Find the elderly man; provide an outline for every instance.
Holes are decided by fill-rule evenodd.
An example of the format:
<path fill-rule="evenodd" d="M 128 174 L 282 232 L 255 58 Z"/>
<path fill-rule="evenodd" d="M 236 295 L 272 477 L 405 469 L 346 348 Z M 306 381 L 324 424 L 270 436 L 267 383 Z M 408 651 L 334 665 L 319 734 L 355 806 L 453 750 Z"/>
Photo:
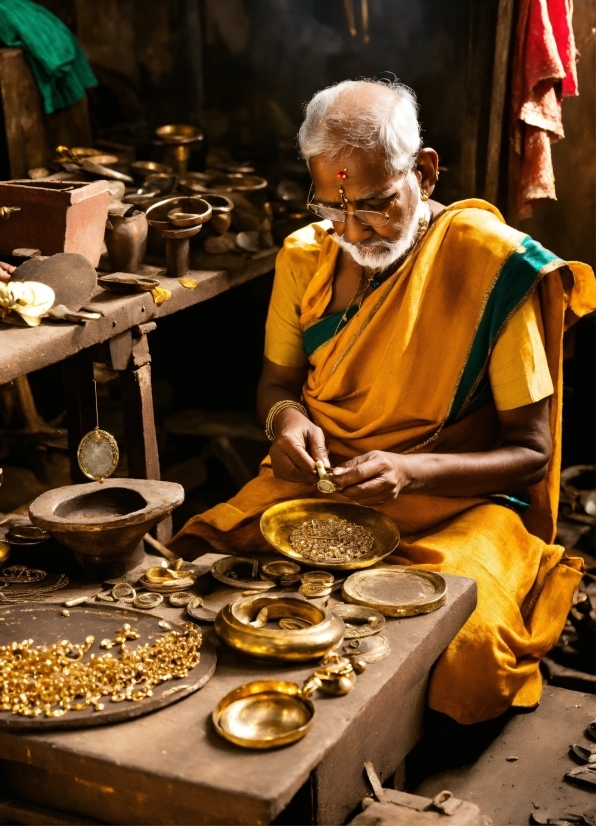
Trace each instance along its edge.
<path fill-rule="evenodd" d="M 430 679 L 428 705 L 463 724 L 492 719 L 513 706 L 535 706 L 541 695 L 539 660 L 557 640 L 580 577 L 581 563 L 553 544 L 559 475 L 561 403 L 561 348 L 564 326 L 590 310 L 595 304 L 594 273 L 583 264 L 566 264 L 524 234 L 507 226 L 494 206 L 476 199 L 444 206 L 430 199 L 438 177 L 437 152 L 422 148 L 413 93 L 402 85 L 349 80 L 316 94 L 307 107 L 298 142 L 313 178 L 308 208 L 321 220 L 289 236 L 279 256 L 267 324 L 264 366 L 258 392 L 258 408 L 273 444 L 258 477 L 227 503 L 191 519 L 173 541 L 173 548 L 191 558 L 210 547 L 233 553 L 268 549 L 259 531 L 259 517 L 272 503 L 313 495 L 315 459 L 334 466 L 333 477 L 342 497 L 379 509 L 397 523 L 403 539 L 391 562 L 473 577 L 478 583 L 478 608 L 438 662 Z"/>

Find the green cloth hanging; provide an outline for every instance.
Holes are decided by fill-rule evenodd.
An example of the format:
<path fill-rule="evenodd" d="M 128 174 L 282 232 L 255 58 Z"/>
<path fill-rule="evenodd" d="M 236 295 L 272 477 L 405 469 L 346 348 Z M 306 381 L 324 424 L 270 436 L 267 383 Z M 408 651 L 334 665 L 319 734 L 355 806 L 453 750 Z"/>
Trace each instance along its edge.
<path fill-rule="evenodd" d="M 47 114 L 72 106 L 84 98 L 86 89 L 97 85 L 97 81 L 79 42 L 67 27 L 52 13 L 40 5 L 29 0 L 0 0 L 0 42 L 9 47 L 22 48 L 26 55 L 43 100 L 44 110 Z"/>

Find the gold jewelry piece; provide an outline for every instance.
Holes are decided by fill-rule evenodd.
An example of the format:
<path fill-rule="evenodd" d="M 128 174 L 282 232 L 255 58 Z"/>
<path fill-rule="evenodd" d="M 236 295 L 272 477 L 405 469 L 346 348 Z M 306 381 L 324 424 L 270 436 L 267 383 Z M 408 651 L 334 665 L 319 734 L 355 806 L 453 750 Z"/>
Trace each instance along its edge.
<path fill-rule="evenodd" d="M 115 638 L 101 641 L 100 646 L 108 649 L 120 644 L 122 652 L 117 656 L 108 653 L 84 658 L 94 642 L 94 636 L 88 636 L 83 644 L 74 644 L 66 640 L 50 645 L 34 646 L 31 639 L 0 646 L 0 661 L 2 665 L 3 690 L 0 699 L 0 710 L 26 717 L 58 718 L 70 711 L 82 711 L 91 707 L 98 712 L 104 709 L 102 697 L 109 697 L 112 702 L 139 701 L 152 696 L 152 690 L 163 682 L 187 676 L 189 671 L 199 663 L 202 635 L 199 629 L 190 626 L 184 633 L 174 632 L 164 634 L 151 644 L 138 645 L 134 651 L 126 648 L 126 640 L 139 638 L 139 634 L 128 625 L 124 625 Z"/>
<path fill-rule="evenodd" d="M 136 595 L 132 603 L 134 607 L 139 609 L 150 610 L 155 608 L 163 602 L 163 596 L 159 593 L 150 592 Z"/>
<path fill-rule="evenodd" d="M 112 587 L 111 594 L 115 600 L 129 603 L 133 602 L 136 596 L 135 590 L 128 582 L 121 582 Z"/>
<path fill-rule="evenodd" d="M 116 441 L 111 434 L 99 428 L 98 415 L 97 384 L 94 380 L 96 416 L 96 427 L 82 437 L 77 450 L 77 459 L 79 467 L 85 476 L 101 483 L 113 474 L 118 464 L 119 458 L 119 450 Z"/>
<path fill-rule="evenodd" d="M 31 569 L 23 565 L 14 565 L 4 569 L 0 575 L 0 581 L 9 584 L 23 584 L 37 582 L 47 577 L 46 572 L 40 569 Z"/>
<path fill-rule="evenodd" d="M 191 594 L 187 592 L 178 592 L 170 595 L 168 599 L 170 604 L 174 607 L 184 607 L 188 605 L 195 597 Z M 202 600 L 201 598 L 200 604 L 202 604 Z"/>
<path fill-rule="evenodd" d="M 96 597 L 97 600 L 105 602 L 114 602 L 117 600 L 112 596 L 111 591 L 104 591 L 97 594 Z"/>
<path fill-rule="evenodd" d="M 429 197 L 427 193 L 423 190 L 421 190 L 420 195 L 420 199 L 423 201 L 428 201 Z"/>
<path fill-rule="evenodd" d="M 67 586 L 69 582 L 69 578 L 65 574 L 60 574 L 57 581 L 53 584 L 38 587 L 34 588 L 12 589 L 5 584 L 3 587 L 8 589 L 0 592 L 0 603 L 10 603 L 12 604 L 38 601 L 41 597 Z"/>
<path fill-rule="evenodd" d="M 308 412 L 302 404 L 293 400 L 280 400 L 271 407 L 267 416 L 265 426 L 265 433 L 268 439 L 272 442 L 275 440 L 274 421 L 278 413 L 285 408 L 292 407 L 300 411 L 304 416 L 308 418 Z"/>
<path fill-rule="evenodd" d="M 316 486 L 320 493 L 328 494 L 336 492 L 338 488 L 333 481 L 332 477 L 329 473 L 330 468 L 326 468 L 321 460 L 317 460 L 315 463 L 315 467 L 319 477 Z"/>

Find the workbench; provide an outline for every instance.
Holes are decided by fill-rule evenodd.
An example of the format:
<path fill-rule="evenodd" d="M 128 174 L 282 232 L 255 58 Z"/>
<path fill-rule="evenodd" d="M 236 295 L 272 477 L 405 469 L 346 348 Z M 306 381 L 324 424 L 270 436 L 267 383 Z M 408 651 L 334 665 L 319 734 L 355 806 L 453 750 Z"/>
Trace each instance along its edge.
<path fill-rule="evenodd" d="M 83 730 L 46 732 L 37 734 L 0 732 L 0 812 L 13 823 L 266 824 L 281 814 L 297 794 L 311 802 L 310 823 L 341 824 L 370 790 L 363 771 L 364 761 L 371 761 L 383 781 L 398 770 L 420 736 L 428 676 L 434 662 L 470 616 L 476 604 L 476 584 L 470 579 L 447 575 L 447 603 L 434 613 L 406 619 L 388 619 L 383 633 L 392 648 L 388 657 L 368 667 L 349 694 L 338 698 L 316 693 L 313 698 L 316 711 L 314 727 L 303 740 L 285 748 L 262 752 L 242 749 L 218 737 L 213 728 L 210 716 L 218 700 L 232 689 L 257 678 L 274 678 L 302 683 L 313 670 L 313 664 L 284 666 L 253 663 L 218 645 L 211 625 L 202 625 L 210 640 L 216 644 L 218 661 L 215 674 L 203 689 L 167 708 L 129 722 Z M 152 612 L 170 621 L 184 619 L 186 611 L 163 604 Z M 240 590 L 222 588 L 215 593 L 211 608 L 240 596 Z M 85 591 L 73 584 L 49 601 L 60 602 Z M 206 573 L 219 555 L 207 554 L 195 562 Z"/>
<path fill-rule="evenodd" d="M 124 417 L 128 475 L 133 478 L 160 479 L 160 471 L 152 401 L 150 357 L 147 334 L 153 330 L 158 320 L 193 306 L 273 270 L 277 247 L 251 255 L 225 255 L 226 269 L 189 271 L 186 277 L 199 283 L 194 289 L 185 288 L 177 279 L 165 277 L 163 268 L 144 265 L 138 274 L 158 278 L 162 287 L 171 292 L 170 299 L 157 306 L 150 291 L 122 296 L 98 288 L 87 307 L 102 314 L 102 318 L 83 324 L 45 321 L 37 328 L 13 327 L 0 323 L 0 385 L 61 361 L 65 395 L 68 444 L 73 482 L 88 482 L 78 467 L 77 450 L 81 437 L 97 425 L 92 363 L 101 363 L 119 374 Z M 163 525 L 159 537 L 163 541 L 168 540 L 167 525 Z"/>

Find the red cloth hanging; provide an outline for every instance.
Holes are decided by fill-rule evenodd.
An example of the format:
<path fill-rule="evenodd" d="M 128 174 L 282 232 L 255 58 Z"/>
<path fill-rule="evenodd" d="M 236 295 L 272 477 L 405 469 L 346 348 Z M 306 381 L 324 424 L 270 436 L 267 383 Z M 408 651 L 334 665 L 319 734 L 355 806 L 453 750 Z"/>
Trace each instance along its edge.
<path fill-rule="evenodd" d="M 520 219 L 531 217 L 534 207 L 547 200 L 556 200 L 555 182 L 551 153 L 551 144 L 564 137 L 561 110 L 561 102 L 564 97 L 578 95 L 575 43 L 572 26 L 573 0 L 521 0 L 517 25 L 512 79 L 513 135 L 514 148 L 521 157 L 521 171 L 517 197 L 517 206 Z"/>

